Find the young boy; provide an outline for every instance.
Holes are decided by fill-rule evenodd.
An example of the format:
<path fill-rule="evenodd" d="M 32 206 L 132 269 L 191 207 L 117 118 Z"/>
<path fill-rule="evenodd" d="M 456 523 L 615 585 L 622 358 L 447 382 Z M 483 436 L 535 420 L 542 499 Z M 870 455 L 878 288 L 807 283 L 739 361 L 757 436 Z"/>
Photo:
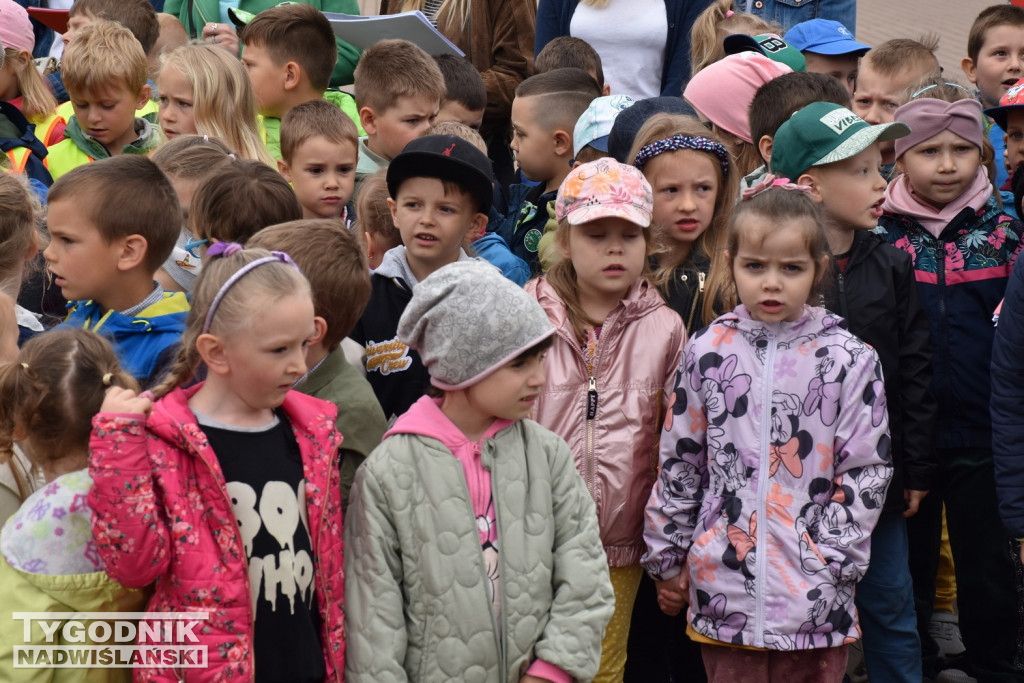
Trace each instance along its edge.
<path fill-rule="evenodd" d="M 281 159 L 280 136 L 281 120 L 288 111 L 304 102 L 325 99 L 340 109 L 354 121 L 359 121 L 354 99 L 346 93 L 327 89 L 338 58 L 338 44 L 328 20 L 315 4 L 285 3 L 260 12 L 245 25 L 241 32 L 242 62 L 248 72 L 261 114 L 267 149 L 273 158 Z"/>
<path fill-rule="evenodd" d="M 355 97 L 361 124 L 367 135 L 360 139 L 356 184 L 357 195 L 362 180 L 383 168 L 404 149 L 409 142 L 425 134 L 436 118 L 445 90 L 444 78 L 436 62 L 419 47 L 405 40 L 383 40 L 364 52 L 355 70 Z"/>
<path fill-rule="evenodd" d="M 871 48 L 854 40 L 853 34 L 839 22 L 820 18 L 816 18 L 795 25 L 787 31 L 784 37 L 786 42 L 804 55 L 807 72 L 831 75 L 841 82 L 852 96 L 857 78 L 859 59 Z"/>
<path fill-rule="evenodd" d="M 280 251 L 288 253 L 309 281 L 314 301 L 316 334 L 309 339 L 306 354 L 307 374 L 295 385 L 299 391 L 334 403 L 338 409 L 336 425 L 345 438 L 340 453 L 342 508 L 347 508 L 349 493 L 357 468 L 380 442 L 387 428 L 387 422 L 372 389 L 361 372 L 346 361 L 341 344 L 363 313 L 370 296 L 370 280 L 365 257 L 354 237 L 335 221 L 318 219 L 294 221 L 262 229 L 246 243 L 246 247 Z"/>
<path fill-rule="evenodd" d="M 975 20 L 969 32 L 967 49 L 969 54 L 962 62 L 962 68 L 969 81 L 976 86 L 979 100 L 985 108 L 997 107 L 1001 98 L 1024 74 L 1024 8 L 1013 5 L 994 5 L 982 11 Z M 996 177 L 992 182 L 997 189 L 1003 187 L 1008 177 L 1004 164 L 1004 145 L 1002 131 L 988 123 L 988 136 L 995 153 Z"/>
<path fill-rule="evenodd" d="M 853 96 L 852 110 L 869 124 L 876 125 L 892 122 L 895 111 L 909 100 L 912 87 L 926 79 L 939 76 L 942 70 L 934 53 L 938 45 L 934 38 L 923 38 L 919 41 L 907 39 L 896 39 L 890 40 L 868 51 L 861 60 L 856 85 Z M 881 145 L 883 165 L 887 168 L 883 174 L 887 179 L 891 174 L 895 159 L 893 142 L 886 142 Z"/>
<path fill-rule="evenodd" d="M 836 284 L 826 296 L 826 306 L 846 319 L 852 332 L 876 349 L 882 363 L 895 469 L 888 494 L 866 504 L 884 510 L 872 535 L 872 555 L 869 570 L 857 586 L 855 598 L 863 632 L 865 660 L 873 680 L 916 682 L 922 681 L 921 654 L 914 603 L 905 518 L 914 515 L 931 486 L 936 467 L 933 449 L 937 406 L 931 394 L 932 374 L 929 323 L 919 302 L 913 266 L 910 257 L 872 232 L 880 218 L 886 183 L 877 170 L 882 160 L 879 142 L 907 136 L 911 129 L 898 122 L 871 126 L 841 105 L 816 101 L 793 114 L 775 133 L 771 156 L 771 171 L 810 188 L 811 196 L 822 205 L 826 220 L 825 232 L 834 265 Z"/>
<path fill-rule="evenodd" d="M 427 389 L 427 373 L 417 354 L 397 337 L 397 325 L 417 283 L 444 265 L 469 258 L 461 247 L 468 233 L 476 233 L 486 226 L 492 198 L 491 169 L 489 159 L 470 143 L 451 135 L 431 135 L 413 140 L 390 164 L 387 171 L 388 201 L 392 217 L 405 245 L 389 250 L 371 278 L 372 292 L 370 304 L 349 337 L 365 346 L 367 377 L 389 421 L 404 413 Z"/>
<path fill-rule="evenodd" d="M 614 597 L 601 544 L 594 505 L 563 440 L 527 417 L 545 380 L 543 354 L 552 342 L 554 330 L 537 301 L 486 264 L 471 261 L 447 265 L 420 283 L 398 325 L 399 341 L 421 354 L 433 385 L 444 392 L 441 399 L 422 397 L 399 419 L 357 473 L 346 525 L 346 618 L 349 636 L 345 680 L 354 683 L 400 680 L 423 681 L 465 679 L 518 682 L 591 680 L 598 671 L 601 637 L 612 614 Z"/>
<path fill-rule="evenodd" d="M 435 123 L 450 121 L 459 122 L 479 132 L 487 102 L 486 88 L 479 72 L 468 60 L 451 55 L 434 55 L 434 59 L 442 74 L 445 86 L 445 91 Z"/>
<path fill-rule="evenodd" d="M 984 110 L 985 114 L 992 119 L 995 123 L 1004 133 L 1003 138 L 1005 146 L 1005 165 L 1012 179 L 1016 180 L 1018 175 L 1018 168 L 1024 161 L 1024 79 L 1020 79 L 1001 99 L 1000 106 Z"/>
<path fill-rule="evenodd" d="M 75 40 L 65 48 L 62 64 L 64 83 L 71 97 L 74 113 L 65 130 L 65 139 L 49 148 L 45 163 L 54 180 L 78 166 L 100 159 L 126 154 L 146 154 L 156 146 L 158 139 L 153 122 L 155 114 L 146 115 L 153 118 L 136 118 L 136 110 L 141 109 L 149 100 L 151 91 L 147 83 L 147 61 L 140 44 L 125 27 L 112 22 L 96 20 L 76 31 Z"/>
<path fill-rule="evenodd" d="M 189 308 L 185 293 L 165 293 L 153 276 L 170 253 L 180 232 L 180 208 L 172 184 L 153 162 L 143 156 L 123 155 L 76 168 L 55 182 L 49 193 L 47 221 L 51 240 L 43 254 L 50 274 L 72 306 L 63 325 L 88 328 L 110 339 L 124 368 L 145 387 L 155 384 L 169 361 L 183 331 Z"/>
<path fill-rule="evenodd" d="M 517 87 L 511 117 L 513 132 L 511 146 L 520 170 L 526 179 L 536 184 L 521 183 L 509 187 L 508 213 L 488 228 L 503 238 L 515 254 L 527 262 L 534 273 L 539 271 L 538 251 L 544 228 L 549 216 L 548 205 L 554 201 L 558 188 L 571 169 L 573 155 L 573 131 L 578 120 L 593 100 L 600 95 L 600 90 L 592 77 L 581 69 L 563 68 L 536 75 L 525 80 Z"/>
<path fill-rule="evenodd" d="M 592 46 L 582 39 L 566 35 L 557 37 L 547 43 L 535 58 L 534 67 L 535 73 L 539 74 L 562 68 L 580 68 L 586 71 L 594 78 L 604 96 L 609 96 L 611 86 L 605 83 L 602 62 L 600 56 Z"/>
<path fill-rule="evenodd" d="M 347 206 L 353 193 L 357 160 L 358 132 L 353 121 L 333 105 L 324 100 L 313 100 L 295 107 L 286 114 L 281 125 L 281 159 L 278 163 L 279 171 L 292 186 L 303 210 L 303 218 L 339 218 L 347 222 L 348 211 Z"/>

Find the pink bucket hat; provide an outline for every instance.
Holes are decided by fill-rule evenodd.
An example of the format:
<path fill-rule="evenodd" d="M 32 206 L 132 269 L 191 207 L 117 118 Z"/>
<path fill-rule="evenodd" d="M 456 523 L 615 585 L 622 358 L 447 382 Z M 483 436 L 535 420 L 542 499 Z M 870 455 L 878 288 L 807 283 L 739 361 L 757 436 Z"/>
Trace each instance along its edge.
<path fill-rule="evenodd" d="M 756 52 L 743 52 L 729 55 L 705 68 L 692 77 L 682 95 L 692 106 L 717 126 L 747 142 L 752 143 L 748 114 L 749 107 L 758 89 L 766 83 L 782 75 L 793 72 L 790 67 Z"/>
<path fill-rule="evenodd" d="M 633 166 L 620 163 L 611 158 L 602 158 L 573 169 L 560 186 L 555 203 L 556 218 L 559 222 L 566 219 L 570 225 L 578 225 L 604 217 L 622 218 L 643 228 L 649 227 L 653 209 L 653 190 L 641 172 Z"/>
<path fill-rule="evenodd" d="M 21 6 L 12 0 L 0 0 L 0 42 L 4 47 L 32 53 L 35 41 L 34 32 L 27 11 Z"/>

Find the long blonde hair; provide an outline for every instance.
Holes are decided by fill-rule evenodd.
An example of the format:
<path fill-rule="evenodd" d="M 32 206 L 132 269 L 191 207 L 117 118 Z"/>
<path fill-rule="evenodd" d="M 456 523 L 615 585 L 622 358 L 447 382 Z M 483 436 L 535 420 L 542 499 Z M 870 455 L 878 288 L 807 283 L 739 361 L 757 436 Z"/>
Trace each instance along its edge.
<path fill-rule="evenodd" d="M 436 16 L 436 22 L 439 27 L 443 26 L 453 28 L 457 28 L 460 32 L 465 30 L 470 14 L 470 0 L 443 0 Z M 425 6 L 426 0 L 403 0 L 401 7 L 401 12 L 413 11 L 417 10 L 422 11 Z M 587 0 L 583 0 L 585 4 L 590 4 Z"/>
<path fill-rule="evenodd" d="M 21 109 L 26 118 L 31 120 L 45 118 L 53 114 L 57 106 L 56 100 L 42 79 L 30 54 L 26 51 L 20 51 L 9 47 L 4 49 L 4 58 L 3 62 L 5 66 L 9 64 L 15 76 L 22 101 Z"/>
<path fill-rule="evenodd" d="M 257 161 L 276 167 L 261 139 L 257 123 L 257 103 L 251 84 L 243 66 L 237 59 L 218 47 L 200 42 L 192 42 L 164 54 L 161 59 L 161 68 L 170 67 L 178 70 L 193 89 L 194 122 L 198 134 L 219 138 L 241 158 Z"/>
<path fill-rule="evenodd" d="M 769 23 L 755 15 L 737 11 L 734 0 L 715 0 L 697 17 L 691 28 L 691 46 L 690 50 L 691 76 L 725 56 L 723 41 L 725 37 L 731 34 L 741 34 L 756 35 L 768 33 L 782 34 L 782 28 L 777 25 Z"/>

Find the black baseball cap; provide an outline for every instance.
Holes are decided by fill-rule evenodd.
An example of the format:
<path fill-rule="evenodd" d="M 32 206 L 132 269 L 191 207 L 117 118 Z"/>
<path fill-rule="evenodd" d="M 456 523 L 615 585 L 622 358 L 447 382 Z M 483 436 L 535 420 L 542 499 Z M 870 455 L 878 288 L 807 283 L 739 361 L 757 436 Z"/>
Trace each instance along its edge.
<path fill-rule="evenodd" d="M 650 118 L 659 113 L 686 115 L 696 118 L 696 113 L 692 107 L 680 97 L 661 96 L 636 101 L 633 105 L 621 111 L 616 117 L 608 137 L 608 151 L 612 157 L 621 163 L 632 164 L 633 160 L 627 158 L 637 133 Z"/>
<path fill-rule="evenodd" d="M 487 214 L 492 204 L 493 196 L 491 163 L 487 156 L 468 141 L 453 135 L 427 135 L 411 141 L 390 163 L 387 170 L 386 180 L 390 197 L 395 198 L 399 188 L 404 181 L 413 177 L 434 178 L 454 182 L 478 200 L 480 213 Z"/>

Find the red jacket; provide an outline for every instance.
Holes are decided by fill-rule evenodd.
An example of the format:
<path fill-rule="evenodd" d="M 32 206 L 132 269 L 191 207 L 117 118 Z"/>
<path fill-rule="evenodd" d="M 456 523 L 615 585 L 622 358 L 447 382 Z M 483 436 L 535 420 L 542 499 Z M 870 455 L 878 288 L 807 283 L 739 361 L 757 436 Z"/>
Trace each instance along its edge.
<path fill-rule="evenodd" d="M 251 600 L 248 565 L 242 540 L 219 463 L 186 401 L 199 388 L 177 389 L 156 403 L 147 421 L 140 415 L 101 413 L 93 419 L 94 432 L 90 442 L 90 473 L 94 482 L 88 499 L 93 511 L 93 534 L 108 575 L 129 588 L 156 583 L 148 612 L 209 612 L 209 619 L 195 630 L 200 645 L 207 645 L 209 666 L 205 669 L 135 668 L 135 681 L 196 680 L 196 681 L 254 681 L 252 644 L 254 612 Z M 342 520 L 336 460 L 341 437 L 334 426 L 336 408 L 331 404 L 294 391 L 288 393 L 282 406 L 292 425 L 303 460 L 306 500 L 314 558 L 316 593 L 324 627 L 322 638 L 328 681 L 343 681 L 345 651 Z"/>

